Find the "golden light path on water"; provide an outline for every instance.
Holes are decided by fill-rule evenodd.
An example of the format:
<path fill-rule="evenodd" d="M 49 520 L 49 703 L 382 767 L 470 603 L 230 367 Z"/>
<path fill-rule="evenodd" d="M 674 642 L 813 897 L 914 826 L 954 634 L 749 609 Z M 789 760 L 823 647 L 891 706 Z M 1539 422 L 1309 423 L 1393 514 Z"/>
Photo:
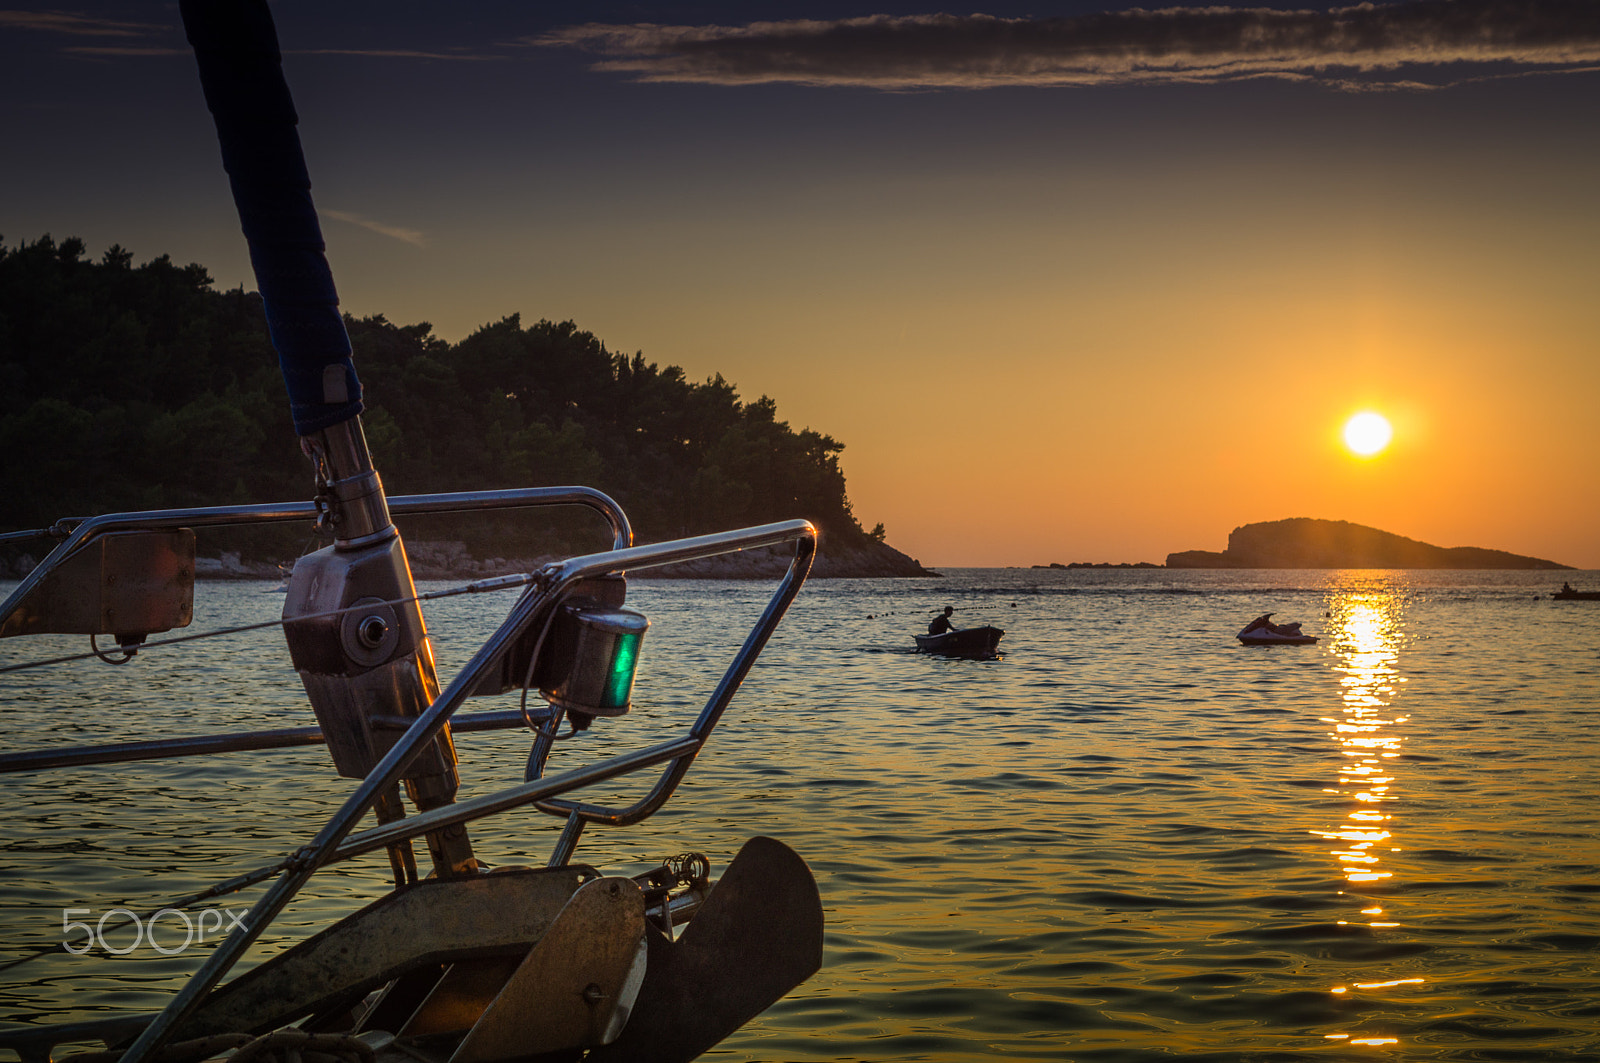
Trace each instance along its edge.
<path fill-rule="evenodd" d="M 1380 591 L 1363 591 L 1340 596 L 1330 603 L 1328 631 L 1340 676 L 1343 716 L 1323 718 L 1334 729 L 1330 736 L 1341 745 L 1344 761 L 1337 786 L 1326 791 L 1355 803 L 1344 824 L 1314 833 L 1340 846 L 1330 851 L 1339 863 L 1346 882 L 1357 887 L 1394 878 L 1383 862 L 1386 854 L 1401 851 L 1390 827 L 1393 817 L 1387 808 L 1397 800 L 1392 762 L 1400 756 L 1408 717 L 1393 714 L 1390 707 L 1398 687 L 1406 681 L 1398 671 L 1402 603 L 1398 596 Z M 1333 987 L 1332 992 L 1342 994 L 1353 988 L 1367 992 L 1423 982 L 1422 978 L 1398 978 Z M 1326 1039 L 1373 1047 L 1396 1045 L 1397 1037 L 1332 1034 Z M 1382 907 L 1374 905 L 1360 910 L 1375 931 L 1399 926 Z"/>

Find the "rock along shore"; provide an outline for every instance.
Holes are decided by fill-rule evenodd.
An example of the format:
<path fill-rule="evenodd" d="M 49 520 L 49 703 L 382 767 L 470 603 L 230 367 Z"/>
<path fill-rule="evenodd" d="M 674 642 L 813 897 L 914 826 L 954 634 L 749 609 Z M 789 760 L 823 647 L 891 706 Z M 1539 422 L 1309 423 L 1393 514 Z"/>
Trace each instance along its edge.
<path fill-rule="evenodd" d="M 561 557 L 546 555 L 527 558 L 474 558 L 462 542 L 417 540 L 405 543 L 416 580 L 469 580 L 532 570 Z M 934 577 L 938 575 L 907 555 L 887 545 L 870 541 L 860 544 L 834 545 L 823 539 L 810 578 L 889 578 Z M 698 561 L 630 572 L 635 579 L 776 579 L 786 571 L 793 556 L 792 547 L 770 547 L 734 553 Z M 284 574 L 275 564 L 242 560 L 238 553 L 228 552 L 217 558 L 196 558 L 196 579 L 243 580 L 279 579 Z"/>

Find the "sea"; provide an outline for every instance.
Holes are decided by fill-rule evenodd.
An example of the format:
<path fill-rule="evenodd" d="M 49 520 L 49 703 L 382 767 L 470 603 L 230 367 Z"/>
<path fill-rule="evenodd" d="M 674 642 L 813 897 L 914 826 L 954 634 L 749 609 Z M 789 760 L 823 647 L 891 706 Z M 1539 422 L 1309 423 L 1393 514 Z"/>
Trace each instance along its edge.
<path fill-rule="evenodd" d="M 819 973 L 704 1056 L 714 1061 L 1083 1061 L 1600 1060 L 1600 602 L 1551 600 L 1563 577 L 1582 589 L 1600 587 L 1597 572 L 956 569 L 936 579 L 809 581 L 672 801 L 642 825 L 586 832 L 575 858 L 613 873 L 637 873 L 678 852 L 701 851 L 719 872 L 749 836 L 775 836 L 805 857 L 826 908 L 825 952 Z M 156 1011 L 216 942 L 186 939 L 174 916 L 141 937 L 113 909 L 138 913 L 280 858 L 312 837 L 354 786 L 317 747 L 0 776 L 0 964 L 77 940 L 82 955 L 54 950 L 0 972 L 0 1024 L 33 1024 Z M 4 751 L 305 725 L 313 722 L 279 631 L 271 628 L 144 651 L 126 665 L 79 661 L 0 675 Z M 552 772 L 684 734 L 774 589 L 764 582 L 633 580 L 628 602 L 650 618 L 632 710 L 559 745 Z M 391 874 L 379 853 L 321 872 L 245 961 L 247 968 L 385 892 Z M 424 612 L 446 682 L 506 615 L 510 596 L 473 595 L 428 602 Z M 473 827 L 478 855 L 498 865 L 543 865 L 562 821 L 525 808 Z M 520 782 L 530 735 L 504 731 L 457 736 L 464 797 Z M 201 583 L 192 633 L 272 620 L 284 601 L 269 583 Z M 948 604 L 958 625 L 1004 628 L 997 660 L 948 659 L 915 653 L 912 635 Z M 1244 647 L 1234 636 L 1252 617 L 1269 612 L 1319 638 L 1315 645 Z M 50 636 L 0 641 L 0 666 L 84 651 L 87 638 Z M 216 923 L 247 908 L 260 887 L 205 902 Z M 620 801 L 648 789 L 655 772 L 604 786 L 592 799 Z M 511 695 L 472 701 L 464 712 L 517 707 Z M 72 922 L 102 927 L 99 938 L 63 933 Z"/>

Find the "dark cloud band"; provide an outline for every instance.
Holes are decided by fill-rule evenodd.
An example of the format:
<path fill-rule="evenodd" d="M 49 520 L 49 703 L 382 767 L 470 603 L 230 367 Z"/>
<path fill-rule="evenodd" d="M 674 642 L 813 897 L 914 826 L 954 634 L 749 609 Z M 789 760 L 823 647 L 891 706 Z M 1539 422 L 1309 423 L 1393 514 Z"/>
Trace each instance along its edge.
<path fill-rule="evenodd" d="M 913 89 L 1222 81 L 1266 77 L 1327 81 L 1346 88 L 1425 86 L 1467 77 L 1585 69 L 1600 63 L 1600 3 L 1587 0 L 1418 0 L 1390 5 L 1364 4 L 1325 12 L 1216 7 L 1134 10 L 1063 19 L 1018 19 L 976 15 L 875 16 L 834 21 L 799 20 L 755 23 L 743 27 L 585 24 L 556 31 L 532 43 L 575 48 L 601 56 L 597 68 L 631 74 L 642 80 L 731 84 L 775 82 Z"/>

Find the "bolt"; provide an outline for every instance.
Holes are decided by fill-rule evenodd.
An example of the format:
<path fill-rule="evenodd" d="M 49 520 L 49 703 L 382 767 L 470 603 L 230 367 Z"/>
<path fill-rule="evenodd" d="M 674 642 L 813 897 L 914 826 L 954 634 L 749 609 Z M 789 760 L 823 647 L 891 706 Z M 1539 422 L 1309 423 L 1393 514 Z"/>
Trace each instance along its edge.
<path fill-rule="evenodd" d="M 358 626 L 359 639 L 369 648 L 376 648 L 380 646 L 388 630 L 386 622 L 382 617 L 373 615 L 364 618 Z"/>

